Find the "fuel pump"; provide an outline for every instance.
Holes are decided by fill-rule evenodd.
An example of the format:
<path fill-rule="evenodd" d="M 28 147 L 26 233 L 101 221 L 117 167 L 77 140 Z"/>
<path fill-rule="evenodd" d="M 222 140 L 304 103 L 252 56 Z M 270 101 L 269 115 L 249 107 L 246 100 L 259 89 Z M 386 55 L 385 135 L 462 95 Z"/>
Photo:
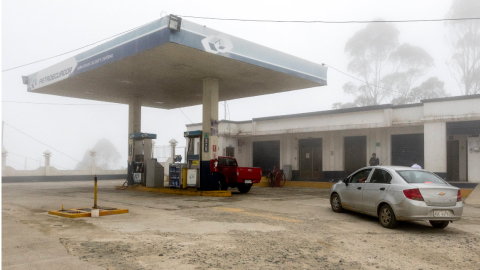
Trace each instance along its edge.
<path fill-rule="evenodd" d="M 187 187 L 195 187 L 199 190 L 201 188 L 200 177 L 201 173 L 200 172 L 201 156 L 202 149 L 201 145 L 202 131 L 198 130 L 194 131 L 184 132 L 184 136 L 186 139 L 186 143 L 187 147 L 185 148 L 186 154 L 185 152 L 187 167 Z"/>
<path fill-rule="evenodd" d="M 129 135 L 129 137 L 133 143 L 129 145 L 128 170 L 128 185 L 141 184 L 145 186 L 146 184 L 146 161 L 152 160 L 152 139 L 156 139 L 156 134 L 142 133 L 134 133 Z"/>

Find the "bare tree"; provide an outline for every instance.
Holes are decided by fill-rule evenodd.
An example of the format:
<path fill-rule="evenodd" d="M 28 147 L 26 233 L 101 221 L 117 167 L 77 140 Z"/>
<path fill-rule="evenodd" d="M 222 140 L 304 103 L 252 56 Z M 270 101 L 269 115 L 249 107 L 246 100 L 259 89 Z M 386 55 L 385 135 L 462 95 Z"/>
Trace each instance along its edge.
<path fill-rule="evenodd" d="M 405 43 L 398 47 L 390 56 L 390 61 L 392 65 L 392 73 L 385 75 L 382 79 L 385 85 L 389 85 L 393 93 L 394 97 L 392 103 L 402 104 L 406 103 L 410 100 L 412 87 L 419 79 L 425 75 L 429 68 L 434 67 L 434 60 L 425 50 L 417 46 L 413 46 L 407 43 Z"/>
<path fill-rule="evenodd" d="M 345 48 L 351 59 L 347 69 L 361 78 L 366 83 L 360 84 L 349 82 L 343 85 L 344 92 L 354 96 L 354 105 L 361 106 L 375 105 L 390 101 L 395 104 L 403 104 L 418 101 L 418 96 L 431 96 L 430 91 L 438 91 L 435 96 L 446 96 L 442 83 L 435 77 L 434 81 L 426 81 L 423 87 L 413 88 L 420 78 L 424 77 L 429 69 L 434 66 L 434 60 L 427 51 L 422 48 L 405 43 L 399 46 L 398 37 L 400 33 L 392 23 L 370 23 L 363 29 L 354 34 L 348 41 Z M 332 108 L 341 108 L 349 104 L 335 103 Z M 427 87 L 433 85 L 437 87 Z M 429 93 L 420 93 L 426 91 Z"/>
<path fill-rule="evenodd" d="M 395 97 L 392 101 L 393 104 L 405 104 L 419 102 L 422 100 L 429 99 L 444 97 L 448 96 L 444 88 L 444 82 L 439 80 L 437 77 L 431 77 L 425 81 L 419 86 L 411 89 L 408 95 L 402 95 Z"/>
<path fill-rule="evenodd" d="M 114 145 L 107 139 L 103 138 L 98 141 L 94 146 L 92 150 L 96 152 L 96 166 L 101 168 L 105 170 L 110 170 L 119 168 L 119 161 L 121 157 L 120 153 L 119 153 Z M 78 163 L 75 170 L 82 170 L 86 168 L 85 164 L 90 164 L 91 159 L 90 152 L 86 151 L 82 160 L 82 163 Z"/>
<path fill-rule="evenodd" d="M 467 95 L 480 93 L 480 20 L 464 20 L 462 21 L 451 21 L 446 23 L 448 30 L 448 38 L 452 53 L 451 59 L 447 63 L 451 73 L 459 85 L 462 94 Z M 447 16 L 450 18 L 471 18 L 480 16 L 480 1 L 476 0 L 454 0 Z"/>
<path fill-rule="evenodd" d="M 367 84 L 357 85 L 350 82 L 344 85 L 344 92 L 355 96 L 355 103 L 360 106 L 375 105 L 379 104 L 387 97 L 391 95 L 390 91 L 386 90 L 386 86 L 382 81 L 384 69 L 388 64 L 390 55 L 398 46 L 398 38 L 399 32 L 395 25 L 390 23 L 370 23 L 364 28 L 354 34 L 348 41 L 345 47 L 345 51 L 349 54 L 351 60 L 348 66 L 348 70 L 363 79 Z"/>
<path fill-rule="evenodd" d="M 336 102 L 338 103 L 333 103 L 332 105 L 332 109 L 339 109 L 350 108 L 357 107 L 357 105 L 356 104 L 351 102 L 346 103 Z"/>

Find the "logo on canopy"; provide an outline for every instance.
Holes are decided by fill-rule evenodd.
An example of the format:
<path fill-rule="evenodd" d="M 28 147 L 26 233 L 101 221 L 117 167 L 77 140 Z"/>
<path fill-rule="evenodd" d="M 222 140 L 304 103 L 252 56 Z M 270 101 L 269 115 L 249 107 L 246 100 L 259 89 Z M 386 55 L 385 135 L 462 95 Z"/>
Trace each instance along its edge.
<path fill-rule="evenodd" d="M 213 35 L 205 38 L 201 41 L 205 50 L 208 52 L 216 54 L 219 53 L 224 53 L 230 51 L 233 47 L 232 43 L 228 37 L 214 36 Z"/>

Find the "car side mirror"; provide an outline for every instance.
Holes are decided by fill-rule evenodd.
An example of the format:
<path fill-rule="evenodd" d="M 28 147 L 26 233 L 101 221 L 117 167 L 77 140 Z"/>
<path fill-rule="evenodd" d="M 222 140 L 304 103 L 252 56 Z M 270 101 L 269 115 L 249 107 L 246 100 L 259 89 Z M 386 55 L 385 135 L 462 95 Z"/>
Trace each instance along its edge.
<path fill-rule="evenodd" d="M 348 178 L 344 178 L 346 179 L 343 179 L 343 181 L 347 187 L 348 185 Z"/>

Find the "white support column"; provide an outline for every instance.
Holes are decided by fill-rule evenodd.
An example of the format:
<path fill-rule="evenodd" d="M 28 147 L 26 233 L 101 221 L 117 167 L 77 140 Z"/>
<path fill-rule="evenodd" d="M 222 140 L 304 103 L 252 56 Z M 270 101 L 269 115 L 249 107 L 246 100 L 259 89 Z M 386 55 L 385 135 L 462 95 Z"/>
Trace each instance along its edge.
<path fill-rule="evenodd" d="M 129 104 L 128 135 L 141 132 L 141 96 L 137 95 L 132 97 Z M 128 185 L 133 185 L 132 167 L 132 163 L 135 159 L 135 154 L 142 154 L 142 146 L 141 142 L 134 145 L 134 140 L 129 138 L 128 141 L 128 169 L 129 167 L 127 179 L 128 181 Z"/>
<path fill-rule="evenodd" d="M 175 157 L 175 149 L 178 142 L 174 139 L 172 139 L 168 142 L 170 143 L 171 151 L 171 155 L 172 163 Z"/>
<path fill-rule="evenodd" d="M 134 96 L 131 100 L 129 104 L 129 117 L 128 122 L 129 128 L 128 130 L 129 134 L 137 133 L 141 132 L 141 96 Z M 141 144 L 138 144 L 134 147 L 137 149 L 131 149 L 138 155 L 140 150 L 141 152 Z M 130 154 L 130 147 L 133 147 L 133 140 L 129 138 L 128 142 L 129 156 Z M 133 161 L 134 157 L 132 157 Z M 129 158 L 130 160 L 130 155 Z"/>
<path fill-rule="evenodd" d="M 49 175 L 50 167 L 50 160 L 52 153 L 48 150 L 47 150 L 42 154 L 44 154 L 45 162 L 45 175 L 47 176 Z"/>
<path fill-rule="evenodd" d="M 424 123 L 424 157 L 425 169 L 438 174 L 442 178 L 446 177 L 447 157 L 447 149 L 446 145 L 447 141 L 446 128 L 446 122 L 434 122 L 432 123 Z"/>
<path fill-rule="evenodd" d="M 219 84 L 219 80 L 215 78 L 204 78 L 203 81 L 203 120 L 202 129 L 203 133 L 202 146 L 204 151 L 205 149 L 205 138 L 208 138 L 208 152 L 202 151 L 202 161 L 210 161 L 210 160 L 218 157 L 218 116 Z"/>

